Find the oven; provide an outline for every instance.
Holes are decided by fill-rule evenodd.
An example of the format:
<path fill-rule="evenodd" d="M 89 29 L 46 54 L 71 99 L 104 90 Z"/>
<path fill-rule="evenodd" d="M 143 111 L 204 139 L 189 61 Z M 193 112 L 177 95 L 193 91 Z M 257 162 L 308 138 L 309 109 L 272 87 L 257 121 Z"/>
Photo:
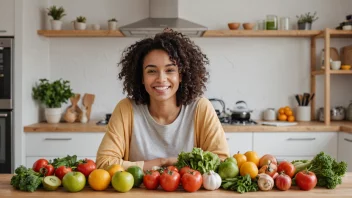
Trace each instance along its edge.
<path fill-rule="evenodd" d="M 12 173 L 13 157 L 13 95 L 13 58 L 13 38 L 0 38 L 0 173 Z"/>

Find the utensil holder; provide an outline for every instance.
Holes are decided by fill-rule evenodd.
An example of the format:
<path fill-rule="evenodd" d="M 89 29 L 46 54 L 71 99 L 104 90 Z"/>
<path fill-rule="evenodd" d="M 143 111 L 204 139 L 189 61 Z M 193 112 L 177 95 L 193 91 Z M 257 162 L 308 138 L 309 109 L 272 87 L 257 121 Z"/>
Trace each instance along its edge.
<path fill-rule="evenodd" d="M 311 107 L 309 106 L 299 106 L 298 108 L 297 106 L 296 113 L 296 120 L 299 121 L 311 121 Z"/>

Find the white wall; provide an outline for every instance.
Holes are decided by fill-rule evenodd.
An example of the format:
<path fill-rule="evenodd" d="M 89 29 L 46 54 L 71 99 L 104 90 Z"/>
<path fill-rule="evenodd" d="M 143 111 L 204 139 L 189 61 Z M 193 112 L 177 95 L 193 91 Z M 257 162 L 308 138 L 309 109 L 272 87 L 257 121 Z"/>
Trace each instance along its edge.
<path fill-rule="evenodd" d="M 211 62 L 209 69 L 211 78 L 205 96 L 222 98 L 229 108 L 233 107 L 236 100 L 245 100 L 254 111 L 253 118 L 260 118 L 261 111 L 268 107 L 278 108 L 285 105 L 295 106 L 294 94 L 310 91 L 310 78 L 309 69 L 310 59 L 309 52 L 310 43 L 309 39 L 285 38 L 196 38 L 194 40 L 208 56 Z M 118 100 L 123 98 L 121 82 L 117 81 L 117 74 L 119 70 L 116 65 L 124 48 L 138 40 L 133 38 L 51 38 L 50 43 L 50 74 L 52 80 L 63 78 L 71 81 L 71 85 L 75 92 L 96 94 L 92 117 L 100 119 L 107 113 L 112 112 Z M 180 17 L 205 25 L 210 29 L 227 29 L 227 23 L 232 21 L 245 22 L 254 22 L 260 19 L 265 19 L 266 14 L 275 14 L 279 16 L 290 16 L 294 25 L 296 21 L 295 16 L 310 11 L 317 11 L 320 19 L 313 24 L 313 29 L 334 28 L 339 24 L 350 11 L 347 5 L 351 5 L 349 0 L 269 0 L 261 1 L 249 0 L 245 1 L 237 0 L 224 0 L 220 1 L 206 0 L 179 0 L 179 11 Z M 116 17 L 119 21 L 119 26 L 145 18 L 148 14 L 148 6 L 147 1 L 115 1 L 109 0 L 97 1 L 91 0 L 87 1 L 51 0 L 50 4 L 64 6 L 68 14 L 65 18 L 67 28 L 72 29 L 70 22 L 77 16 L 82 15 L 87 16 L 88 24 L 97 23 L 105 25 L 108 18 Z M 350 76 L 333 76 L 332 81 L 332 105 L 347 105 L 352 96 L 350 89 L 351 80 Z M 323 79 L 319 77 L 317 81 L 317 107 L 323 106 Z M 333 40 L 332 45 L 338 47 L 348 44 L 348 40 Z M 319 55 L 324 42 L 319 41 L 317 55 Z M 82 4 L 86 4 L 84 8 L 80 8 Z"/>

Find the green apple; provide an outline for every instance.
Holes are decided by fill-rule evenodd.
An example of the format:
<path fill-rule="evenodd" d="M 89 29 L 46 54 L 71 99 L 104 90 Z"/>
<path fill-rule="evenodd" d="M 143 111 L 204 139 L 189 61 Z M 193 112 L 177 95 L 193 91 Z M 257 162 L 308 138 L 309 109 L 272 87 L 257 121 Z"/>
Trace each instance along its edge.
<path fill-rule="evenodd" d="M 61 180 L 57 177 L 52 175 L 53 176 L 48 176 L 44 177 L 43 184 L 44 189 L 49 191 L 53 191 L 57 189 L 61 184 Z"/>
<path fill-rule="evenodd" d="M 63 186 L 67 191 L 72 192 L 78 192 L 82 190 L 85 187 L 86 181 L 85 175 L 80 172 L 70 172 L 64 175 L 62 182 Z"/>
<path fill-rule="evenodd" d="M 228 161 L 233 163 L 237 165 L 237 160 L 236 159 L 232 157 L 229 157 L 225 159 L 225 162 L 229 162 Z"/>

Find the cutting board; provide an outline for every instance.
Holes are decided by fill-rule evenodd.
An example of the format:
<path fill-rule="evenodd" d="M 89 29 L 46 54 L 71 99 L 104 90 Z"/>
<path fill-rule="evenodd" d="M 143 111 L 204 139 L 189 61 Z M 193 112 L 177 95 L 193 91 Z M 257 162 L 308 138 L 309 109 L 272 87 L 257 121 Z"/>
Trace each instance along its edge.
<path fill-rule="evenodd" d="M 89 121 L 90 119 L 90 118 L 92 107 L 93 104 L 95 99 L 95 95 L 94 94 L 90 94 L 86 93 L 83 98 L 83 104 L 86 109 L 86 114 Z"/>
<path fill-rule="evenodd" d="M 292 126 L 297 125 L 297 122 L 263 122 L 260 124 L 270 126 L 278 126 L 276 127 L 283 126 Z"/>
<path fill-rule="evenodd" d="M 352 45 L 348 45 L 350 46 L 346 46 L 341 49 L 341 57 L 342 65 L 352 65 Z"/>
<path fill-rule="evenodd" d="M 80 100 L 80 94 L 75 94 L 74 96 L 70 98 L 71 104 L 71 106 L 67 108 L 67 109 L 64 115 L 64 120 L 67 122 L 72 123 L 76 121 L 79 121 L 78 117 L 81 113 L 82 112 L 78 105 L 78 101 Z"/>

